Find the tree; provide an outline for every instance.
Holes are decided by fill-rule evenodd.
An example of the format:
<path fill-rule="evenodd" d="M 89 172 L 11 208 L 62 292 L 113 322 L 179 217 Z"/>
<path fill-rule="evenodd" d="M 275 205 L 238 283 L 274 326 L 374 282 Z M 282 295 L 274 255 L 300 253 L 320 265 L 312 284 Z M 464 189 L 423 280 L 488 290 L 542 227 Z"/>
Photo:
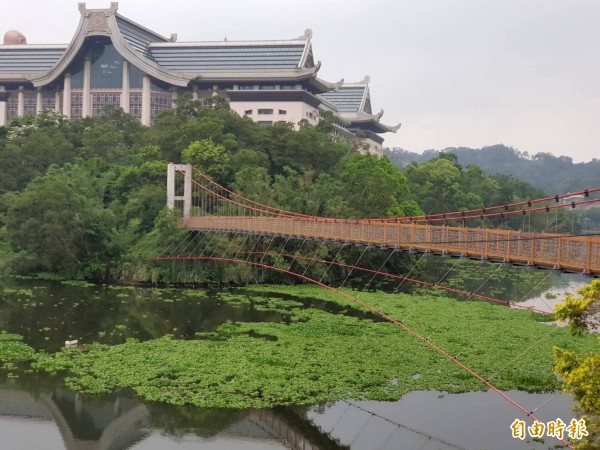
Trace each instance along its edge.
<path fill-rule="evenodd" d="M 55 128 L 35 128 L 25 136 L 18 136 L 11 140 L 4 148 L 0 148 L 0 193 L 15 190 L 21 190 L 34 178 L 44 173 L 51 164 L 57 164 L 61 165 L 74 159 L 76 153 L 72 144 L 66 139 L 61 131 Z"/>
<path fill-rule="evenodd" d="M 592 353 L 581 355 L 554 346 L 555 363 L 554 370 L 563 379 L 563 391 L 573 394 L 578 404 L 577 408 L 583 413 L 587 424 L 588 437 L 574 445 L 579 450 L 596 450 L 600 448 L 600 353 Z M 555 315 L 558 320 L 569 320 L 572 330 L 577 334 L 586 332 L 600 326 L 600 280 L 596 280 L 579 290 L 580 298 L 568 295 L 564 304 L 555 307 Z M 597 341 L 600 343 L 600 336 Z"/>
<path fill-rule="evenodd" d="M 23 193 L 13 197 L 9 207 L 6 221 L 7 237 L 13 249 L 20 253 L 19 264 L 22 271 L 42 270 L 60 273 L 67 276 L 78 277 L 86 274 L 87 268 L 108 262 L 102 257 L 114 220 L 109 212 L 104 210 L 98 195 L 85 195 L 96 190 L 92 188 L 85 189 L 74 187 L 73 179 L 81 183 L 82 179 L 78 174 L 52 167 L 45 176 L 39 178 L 28 186 Z"/>
<path fill-rule="evenodd" d="M 216 181 L 222 183 L 227 181 L 231 172 L 230 161 L 230 157 L 223 146 L 215 143 L 210 139 L 205 139 L 192 142 L 182 153 L 182 161 L 185 163 L 190 163 Z"/>
<path fill-rule="evenodd" d="M 375 155 L 365 154 L 355 154 L 345 167 L 341 175 L 349 205 L 355 217 L 373 218 L 387 216 L 389 212 L 394 210 L 402 202 L 408 199 L 409 191 L 406 177 L 385 157 L 379 158 Z"/>
<path fill-rule="evenodd" d="M 463 209 L 467 209 L 468 205 L 463 202 L 464 199 L 463 192 L 460 187 L 461 183 L 461 172 L 452 161 L 445 158 L 438 158 L 422 164 L 411 163 L 406 170 L 406 175 L 415 200 L 418 202 L 426 213 L 438 213 Z"/>
<path fill-rule="evenodd" d="M 600 327 L 600 280 L 594 280 L 591 284 L 582 288 L 578 291 L 579 297 L 567 294 L 564 304 L 555 305 L 555 319 L 568 321 L 572 332 L 575 334 Z"/>
<path fill-rule="evenodd" d="M 588 436 L 581 441 L 574 443 L 577 450 L 598 450 L 600 446 L 600 353 L 592 353 L 585 355 L 579 355 L 573 352 L 554 347 L 555 363 L 554 370 L 563 379 L 563 391 L 573 394 L 579 405 L 575 407 L 583 414 L 586 425 Z M 600 336 L 598 340 L 600 346 Z"/>

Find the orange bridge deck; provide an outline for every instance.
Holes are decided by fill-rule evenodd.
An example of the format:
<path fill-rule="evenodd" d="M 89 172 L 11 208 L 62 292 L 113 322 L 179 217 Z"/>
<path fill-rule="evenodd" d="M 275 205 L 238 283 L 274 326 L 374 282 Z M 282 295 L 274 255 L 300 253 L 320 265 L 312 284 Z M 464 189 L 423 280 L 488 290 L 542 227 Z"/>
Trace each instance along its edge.
<path fill-rule="evenodd" d="M 195 230 L 202 230 L 288 236 L 295 238 L 305 238 L 371 245 L 404 250 L 461 256 L 486 260 L 519 264 L 582 273 L 596 276 L 600 276 L 600 236 L 572 236 L 568 235 L 474 228 L 392 223 L 353 222 L 349 220 L 303 219 L 283 217 L 213 216 L 200 216 L 180 220 L 180 226 Z"/>

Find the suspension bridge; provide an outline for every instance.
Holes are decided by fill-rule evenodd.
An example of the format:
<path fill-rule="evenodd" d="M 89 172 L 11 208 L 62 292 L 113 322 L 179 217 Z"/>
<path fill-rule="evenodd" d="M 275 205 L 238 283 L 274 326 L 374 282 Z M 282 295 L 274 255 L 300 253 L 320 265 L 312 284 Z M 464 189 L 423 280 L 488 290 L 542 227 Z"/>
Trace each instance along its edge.
<path fill-rule="evenodd" d="M 482 222 L 518 216 L 529 219 L 535 214 L 549 214 L 560 209 L 580 209 L 600 203 L 600 199 L 594 196 L 600 188 L 527 201 L 472 210 L 404 218 L 367 219 L 361 220 L 318 217 L 283 210 L 251 200 L 220 185 L 191 165 L 170 164 L 168 171 L 168 206 L 182 210 L 181 226 L 193 230 L 278 236 L 367 245 L 393 249 L 469 258 L 581 273 L 594 276 L 600 275 L 600 237 L 596 235 L 579 235 L 486 228 L 471 228 L 463 224 L 479 220 Z M 584 200 L 571 201 L 579 195 Z"/>
<path fill-rule="evenodd" d="M 350 274 L 359 271 L 371 274 L 370 284 L 377 275 L 424 285 L 487 301 L 501 303 L 512 308 L 525 308 L 517 303 L 493 298 L 435 283 L 427 283 L 410 277 L 412 270 L 406 275 L 394 274 L 382 270 L 392 255 L 398 251 L 465 258 L 577 273 L 595 277 L 600 276 L 600 236 L 593 234 L 558 233 L 558 211 L 564 209 L 572 211 L 573 226 L 576 212 L 600 205 L 600 188 L 507 204 L 469 210 L 409 217 L 372 219 L 350 219 L 319 217 L 285 210 L 250 199 L 219 184 L 191 164 L 171 164 L 167 167 L 167 206 L 181 210 L 180 227 L 203 234 L 222 233 L 246 237 L 242 244 L 231 239 L 228 247 L 220 250 L 222 254 L 195 252 L 202 241 L 191 244 L 199 238 L 192 232 L 180 242 L 174 243 L 153 261 L 208 261 L 229 264 L 243 264 L 285 274 L 333 291 L 371 311 L 408 333 L 445 358 L 449 360 L 497 394 L 532 420 L 538 421 L 535 411 L 520 404 L 482 375 L 398 318 L 393 317 L 360 300 L 358 296 L 341 289 Z M 359 266 L 364 251 L 353 265 L 336 262 L 337 255 L 329 260 L 306 256 L 297 251 L 292 255 L 283 252 L 288 241 L 297 240 L 339 244 L 341 249 L 351 244 L 390 251 L 381 267 L 371 269 Z M 323 264 L 328 272 L 334 265 L 347 271 L 346 279 L 338 289 L 320 280 L 291 269 L 296 260 L 303 260 L 310 264 Z M 256 250 L 256 243 L 249 252 L 244 247 L 249 236 L 272 237 L 266 249 Z M 545 231 L 531 231 L 531 217 L 535 215 L 545 215 L 547 227 Z M 492 224 L 502 225 L 514 217 L 521 218 L 522 227 L 518 230 L 493 228 Z M 265 262 L 266 257 L 292 260 L 287 268 Z M 276 238 L 284 239 L 283 251 L 271 253 L 270 248 Z M 554 232 L 548 225 L 553 212 L 555 217 Z M 561 438 L 561 442 L 571 449 L 571 444 Z M 533 310 L 540 313 L 553 314 L 546 310 Z M 238 247 L 230 250 L 232 244 Z"/>

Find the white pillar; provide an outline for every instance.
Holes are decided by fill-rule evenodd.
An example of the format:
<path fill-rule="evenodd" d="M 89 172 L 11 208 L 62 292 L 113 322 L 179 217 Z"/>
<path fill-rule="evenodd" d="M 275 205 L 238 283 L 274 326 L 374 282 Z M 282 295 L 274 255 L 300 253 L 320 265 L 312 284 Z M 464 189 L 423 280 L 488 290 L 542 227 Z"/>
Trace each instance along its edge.
<path fill-rule="evenodd" d="M 192 99 L 194 100 L 198 100 L 198 88 L 197 86 L 193 86 Z"/>
<path fill-rule="evenodd" d="M 43 96 L 42 89 L 40 86 L 38 89 L 37 87 L 36 98 L 36 114 L 40 114 L 42 112 L 43 108 Z"/>
<path fill-rule="evenodd" d="M 142 114 L 141 118 L 142 124 L 146 126 L 150 126 L 151 122 L 151 86 L 150 77 L 145 73 L 143 77 L 142 92 Z"/>
<path fill-rule="evenodd" d="M 61 93 L 57 90 L 55 93 L 55 109 L 54 107 L 55 112 L 60 113 L 61 113 L 60 104 Z"/>
<path fill-rule="evenodd" d="M 122 85 L 120 100 L 120 106 L 125 113 L 130 113 L 130 94 L 129 71 L 129 64 L 127 60 L 123 60 Z"/>
<path fill-rule="evenodd" d="M 7 94 L 6 90 L 4 86 L 0 86 L 0 126 L 6 126 L 7 124 Z"/>
<path fill-rule="evenodd" d="M 24 116 L 24 87 L 19 85 L 18 90 L 18 98 L 17 115 L 20 117 Z"/>
<path fill-rule="evenodd" d="M 171 90 L 171 107 L 172 109 L 176 109 L 177 105 L 178 94 L 177 89 L 176 87 L 172 87 Z"/>
<path fill-rule="evenodd" d="M 86 117 L 91 116 L 91 95 L 90 91 L 91 77 L 91 56 L 86 56 L 84 60 L 83 83 L 82 109 L 82 117 Z"/>
<path fill-rule="evenodd" d="M 183 200 L 183 218 L 189 218 L 191 214 L 192 194 L 192 168 L 191 164 L 178 164 L 168 163 L 167 184 L 167 206 L 171 209 L 173 209 L 177 200 Z M 175 195 L 176 181 L 176 172 L 182 172 L 184 176 L 184 191 L 182 196 Z"/>
<path fill-rule="evenodd" d="M 71 74 L 65 74 L 64 78 L 63 101 L 63 115 L 67 117 L 71 117 Z"/>
<path fill-rule="evenodd" d="M 168 163 L 167 182 L 167 206 L 169 209 L 173 209 L 175 204 L 175 164 L 173 163 Z"/>

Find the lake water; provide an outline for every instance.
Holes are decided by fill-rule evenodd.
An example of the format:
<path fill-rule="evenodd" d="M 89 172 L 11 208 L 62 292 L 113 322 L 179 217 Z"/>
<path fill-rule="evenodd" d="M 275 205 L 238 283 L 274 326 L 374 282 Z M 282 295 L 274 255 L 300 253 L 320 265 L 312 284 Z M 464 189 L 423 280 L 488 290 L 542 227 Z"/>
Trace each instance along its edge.
<path fill-rule="evenodd" d="M 23 449 L 269 449 L 440 449 L 497 450 L 510 449 L 548 449 L 559 442 L 549 437 L 543 442 L 522 441 L 511 438 L 509 425 L 519 416 L 516 409 L 492 392 L 449 394 L 437 392 L 412 392 L 396 402 L 381 402 L 348 400 L 322 405 L 262 410 L 219 410 L 146 403 L 126 390 L 106 396 L 80 395 L 65 389 L 60 378 L 38 373 L 22 373 L 16 379 L 3 372 L 0 376 L 0 448 L 12 450 Z M 31 280 L 0 280 L 0 329 L 25 336 L 25 342 L 39 350 L 56 351 L 68 340 L 117 344 L 130 337 L 142 340 L 155 338 L 169 333 L 183 339 L 192 337 L 196 331 L 210 331 L 227 321 L 271 321 L 284 322 L 290 319 L 283 313 L 256 309 L 250 304 L 229 304 L 226 297 L 216 290 L 201 296 L 182 296 L 182 289 L 162 290 L 137 287 L 81 286 Z M 534 394 L 510 392 L 510 396 L 532 410 L 543 404 L 537 413 L 544 422 L 558 418 L 568 423 L 573 417 L 571 397 L 558 393 Z M 531 297 L 520 300 L 544 303 L 549 300 L 546 290 L 532 289 Z M 553 288 L 557 292 L 576 288 L 560 281 Z M 330 307 L 315 300 L 310 300 L 312 307 Z M 583 284 L 587 281 L 581 277 L 573 282 Z M 243 295 L 243 289 L 232 291 Z"/>

